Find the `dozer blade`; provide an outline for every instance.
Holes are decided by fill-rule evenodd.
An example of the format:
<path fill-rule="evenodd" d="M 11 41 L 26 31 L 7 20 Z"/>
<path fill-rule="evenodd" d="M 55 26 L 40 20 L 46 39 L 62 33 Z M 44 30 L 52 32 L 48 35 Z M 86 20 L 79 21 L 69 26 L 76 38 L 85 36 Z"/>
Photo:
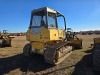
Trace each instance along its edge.
<path fill-rule="evenodd" d="M 15 36 L 9 36 L 9 38 L 15 38 Z"/>
<path fill-rule="evenodd" d="M 46 62 L 50 64 L 56 65 L 60 63 L 65 59 L 72 53 L 72 48 L 73 50 L 72 46 L 71 46 L 66 42 L 62 42 L 60 43 L 59 43 L 53 46 L 48 46 L 45 51 L 44 57 Z"/>

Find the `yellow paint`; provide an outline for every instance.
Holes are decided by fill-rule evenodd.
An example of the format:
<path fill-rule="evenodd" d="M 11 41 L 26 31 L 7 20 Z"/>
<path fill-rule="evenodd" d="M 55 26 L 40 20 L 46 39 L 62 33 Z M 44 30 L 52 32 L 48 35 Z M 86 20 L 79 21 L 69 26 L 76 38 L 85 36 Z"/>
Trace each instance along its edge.
<path fill-rule="evenodd" d="M 66 35 L 65 36 L 65 31 L 61 29 L 58 29 L 59 40 L 60 39 L 64 39 Z"/>
<path fill-rule="evenodd" d="M 61 58 L 61 54 L 58 50 L 57 52 L 56 55 L 57 53 L 56 57 L 58 60 L 60 56 Z"/>
<path fill-rule="evenodd" d="M 73 44 L 81 45 L 81 40 L 73 39 L 68 40 L 74 43 Z"/>
<path fill-rule="evenodd" d="M 26 35 L 26 39 L 31 42 L 32 41 L 37 41 L 46 43 L 47 42 L 55 40 L 63 40 L 61 39 L 65 37 L 64 32 L 64 30 L 53 29 L 49 29 L 42 27 L 42 28 L 40 32 L 42 33 L 38 34 L 32 34 L 32 30 L 30 29 L 27 31 Z M 59 38 L 60 37 L 62 38 Z"/>
<path fill-rule="evenodd" d="M 95 38 L 94 41 L 96 43 L 100 43 L 100 38 Z"/>
<path fill-rule="evenodd" d="M 49 29 L 50 33 L 50 41 L 53 40 L 59 40 L 58 35 L 58 30 L 56 29 Z"/>
<path fill-rule="evenodd" d="M 26 34 L 26 39 L 31 42 L 32 41 L 45 42 L 43 43 L 50 41 L 50 37 L 49 30 L 47 30 L 47 29 L 43 27 L 44 28 L 41 28 L 40 34 L 32 34 L 32 30 L 30 29 L 29 29 Z"/>
<path fill-rule="evenodd" d="M 9 38 L 15 38 L 15 36 L 9 36 Z"/>
<path fill-rule="evenodd" d="M 37 49 L 43 49 L 44 47 L 44 43 L 38 42 L 31 42 L 32 46 L 32 48 Z"/>
<path fill-rule="evenodd" d="M 66 36 L 64 35 L 64 30 L 60 30 L 60 29 L 59 30 L 55 28 L 55 29 L 48 29 L 48 28 L 44 28 L 44 27 L 40 28 L 41 29 L 40 32 L 38 34 L 32 33 L 32 29 L 30 29 L 27 31 L 27 33 L 26 33 L 26 38 L 31 43 L 32 46 L 32 49 L 36 49 L 37 51 L 36 51 L 38 53 L 40 52 L 40 53 L 43 53 L 43 50 L 45 48 L 45 44 L 54 44 L 54 41 L 61 40 Z M 41 51 L 38 50 L 41 50 Z M 42 52 L 41 51 L 42 51 Z"/>

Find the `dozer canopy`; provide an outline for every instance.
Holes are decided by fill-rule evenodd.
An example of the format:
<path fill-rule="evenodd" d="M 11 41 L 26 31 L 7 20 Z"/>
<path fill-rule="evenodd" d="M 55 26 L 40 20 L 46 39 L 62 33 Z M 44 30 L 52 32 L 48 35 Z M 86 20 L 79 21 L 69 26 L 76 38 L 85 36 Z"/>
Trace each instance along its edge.
<path fill-rule="evenodd" d="M 32 11 L 31 19 L 30 26 L 29 28 L 36 27 L 40 27 L 53 28 L 58 28 L 57 17 L 63 17 L 64 21 L 65 29 L 66 31 L 66 24 L 65 17 L 63 16 L 64 15 L 59 12 L 53 9 L 47 7 L 43 7 L 43 8 L 36 9 Z"/>

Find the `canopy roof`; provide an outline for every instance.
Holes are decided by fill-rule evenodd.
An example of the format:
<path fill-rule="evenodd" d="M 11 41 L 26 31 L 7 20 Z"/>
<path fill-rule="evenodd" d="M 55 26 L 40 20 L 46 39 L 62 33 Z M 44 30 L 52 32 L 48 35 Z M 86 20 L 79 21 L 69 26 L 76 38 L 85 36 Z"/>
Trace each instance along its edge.
<path fill-rule="evenodd" d="M 58 15 L 64 15 L 59 12 L 55 10 L 48 7 L 42 7 L 44 8 L 34 9 L 32 12 L 32 13 L 40 11 L 45 11 L 55 13 Z"/>

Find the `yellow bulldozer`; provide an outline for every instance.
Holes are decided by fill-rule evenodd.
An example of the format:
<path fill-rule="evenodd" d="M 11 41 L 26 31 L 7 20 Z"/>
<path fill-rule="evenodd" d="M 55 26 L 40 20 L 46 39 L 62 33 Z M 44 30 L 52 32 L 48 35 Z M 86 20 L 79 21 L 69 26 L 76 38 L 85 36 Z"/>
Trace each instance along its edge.
<path fill-rule="evenodd" d="M 67 41 L 71 41 L 73 44 L 73 48 L 76 49 L 81 49 L 82 47 L 82 39 L 77 37 L 75 32 L 72 32 L 74 31 L 70 28 L 67 28 L 67 29 L 66 35 Z"/>
<path fill-rule="evenodd" d="M 11 47 L 11 42 L 12 38 L 16 38 L 14 36 L 10 36 L 7 32 L 7 30 L 3 30 L 3 33 L 0 32 L 0 47 Z"/>
<path fill-rule="evenodd" d="M 94 38 L 94 45 L 93 58 L 93 70 L 96 71 L 100 71 L 100 37 L 98 38 Z"/>
<path fill-rule="evenodd" d="M 56 65 L 60 63 L 61 62 L 72 53 L 74 44 L 73 43 L 72 41 L 68 41 L 67 37 L 66 36 L 66 21 L 64 15 L 57 11 L 53 9 L 47 7 L 43 7 L 43 8 L 36 9 L 32 11 L 31 16 L 30 25 L 26 34 L 26 39 L 31 43 L 26 44 L 23 49 L 23 54 L 27 56 L 31 56 L 34 52 L 34 54 L 39 54 L 43 55 L 46 62 L 50 64 Z M 58 20 L 56 19 L 61 18 L 62 18 L 64 22 L 64 29 L 60 28 L 59 28 L 58 24 Z M 81 40 L 76 40 L 79 41 Z"/>

